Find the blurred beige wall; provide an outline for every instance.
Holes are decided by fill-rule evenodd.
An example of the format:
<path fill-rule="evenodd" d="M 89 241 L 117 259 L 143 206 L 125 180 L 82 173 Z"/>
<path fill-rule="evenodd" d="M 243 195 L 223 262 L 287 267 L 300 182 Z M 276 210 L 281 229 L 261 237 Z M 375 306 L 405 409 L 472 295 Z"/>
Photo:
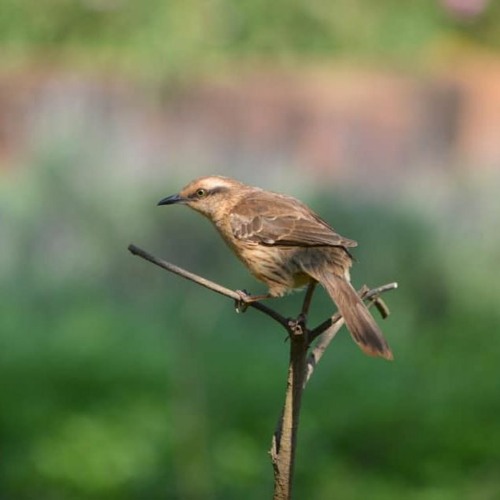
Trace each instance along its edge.
<path fill-rule="evenodd" d="M 324 177 L 365 182 L 367 173 L 372 173 L 371 183 L 392 181 L 419 169 L 437 169 L 452 172 L 458 169 L 496 169 L 500 164 L 500 58 L 478 59 L 472 62 L 422 77 L 388 71 L 353 68 L 308 69 L 300 72 L 263 69 L 222 76 L 166 92 L 159 88 L 144 88 L 132 82 L 97 74 L 84 74 L 60 70 L 22 71 L 0 75 L 0 164 L 3 169 L 13 169 L 39 155 L 41 149 L 73 140 L 92 161 L 110 166 L 119 164 L 121 170 L 147 174 L 154 179 L 159 175 L 177 174 L 187 177 L 207 170 L 236 175 L 280 176 L 293 173 L 300 178 L 306 173 L 320 182 Z"/>

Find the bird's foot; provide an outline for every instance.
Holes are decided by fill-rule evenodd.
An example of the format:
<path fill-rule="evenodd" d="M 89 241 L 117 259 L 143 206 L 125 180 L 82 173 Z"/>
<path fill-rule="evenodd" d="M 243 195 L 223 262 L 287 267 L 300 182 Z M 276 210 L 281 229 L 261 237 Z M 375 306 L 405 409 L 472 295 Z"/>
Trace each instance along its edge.
<path fill-rule="evenodd" d="M 253 295 L 249 294 L 246 290 L 236 290 L 236 292 L 240 297 L 239 299 L 235 299 L 235 306 L 236 312 L 241 313 L 245 312 L 249 305 L 254 302 L 271 298 L 271 294 L 257 295 Z"/>
<path fill-rule="evenodd" d="M 239 299 L 235 299 L 235 309 L 237 313 L 243 313 L 247 310 L 248 306 L 252 301 L 252 296 L 245 290 L 236 290 L 236 292 L 239 296 Z"/>

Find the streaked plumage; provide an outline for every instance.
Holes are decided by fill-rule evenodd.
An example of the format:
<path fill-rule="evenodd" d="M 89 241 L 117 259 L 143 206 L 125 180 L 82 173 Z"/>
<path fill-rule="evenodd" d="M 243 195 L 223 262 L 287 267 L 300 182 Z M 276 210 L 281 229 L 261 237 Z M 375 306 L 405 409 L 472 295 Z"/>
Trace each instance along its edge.
<path fill-rule="evenodd" d="M 341 236 L 307 206 L 295 198 L 253 187 L 225 177 L 211 176 L 194 180 L 177 194 L 161 200 L 160 205 L 183 203 L 204 215 L 212 221 L 225 241 L 256 278 L 269 286 L 269 296 L 278 297 L 295 288 L 305 286 L 312 280 L 321 283 L 339 309 L 352 336 L 365 353 L 392 359 L 392 353 L 375 321 L 351 285 L 349 271 L 352 264 L 352 258 L 348 249 L 357 246 L 356 242 Z"/>

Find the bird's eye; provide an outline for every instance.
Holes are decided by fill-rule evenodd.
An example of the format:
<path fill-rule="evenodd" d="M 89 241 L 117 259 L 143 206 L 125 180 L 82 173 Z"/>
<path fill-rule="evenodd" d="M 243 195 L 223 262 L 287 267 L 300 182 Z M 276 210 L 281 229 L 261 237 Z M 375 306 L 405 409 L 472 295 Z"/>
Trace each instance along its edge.
<path fill-rule="evenodd" d="M 199 198 L 204 198 L 202 197 L 206 196 L 207 192 L 205 189 L 201 188 L 196 191 L 196 196 Z"/>

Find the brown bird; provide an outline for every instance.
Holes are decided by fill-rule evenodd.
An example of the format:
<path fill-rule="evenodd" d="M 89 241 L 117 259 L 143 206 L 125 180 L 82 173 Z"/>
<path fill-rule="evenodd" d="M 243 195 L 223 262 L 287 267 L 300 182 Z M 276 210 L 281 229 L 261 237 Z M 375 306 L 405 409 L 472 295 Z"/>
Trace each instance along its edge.
<path fill-rule="evenodd" d="M 229 178 L 218 176 L 210 176 L 193 180 L 177 194 L 162 199 L 157 205 L 185 204 L 207 217 L 215 226 L 228 245 L 256 278 L 265 283 L 269 288 L 267 297 L 279 297 L 295 288 L 303 287 L 313 281 L 318 282 L 324 287 L 338 308 L 354 340 L 366 354 L 393 360 L 393 355 L 376 322 L 350 283 L 349 271 L 352 264 L 352 258 L 348 249 L 357 246 L 356 242 L 341 236 L 307 206 L 295 198 L 249 186 Z"/>

